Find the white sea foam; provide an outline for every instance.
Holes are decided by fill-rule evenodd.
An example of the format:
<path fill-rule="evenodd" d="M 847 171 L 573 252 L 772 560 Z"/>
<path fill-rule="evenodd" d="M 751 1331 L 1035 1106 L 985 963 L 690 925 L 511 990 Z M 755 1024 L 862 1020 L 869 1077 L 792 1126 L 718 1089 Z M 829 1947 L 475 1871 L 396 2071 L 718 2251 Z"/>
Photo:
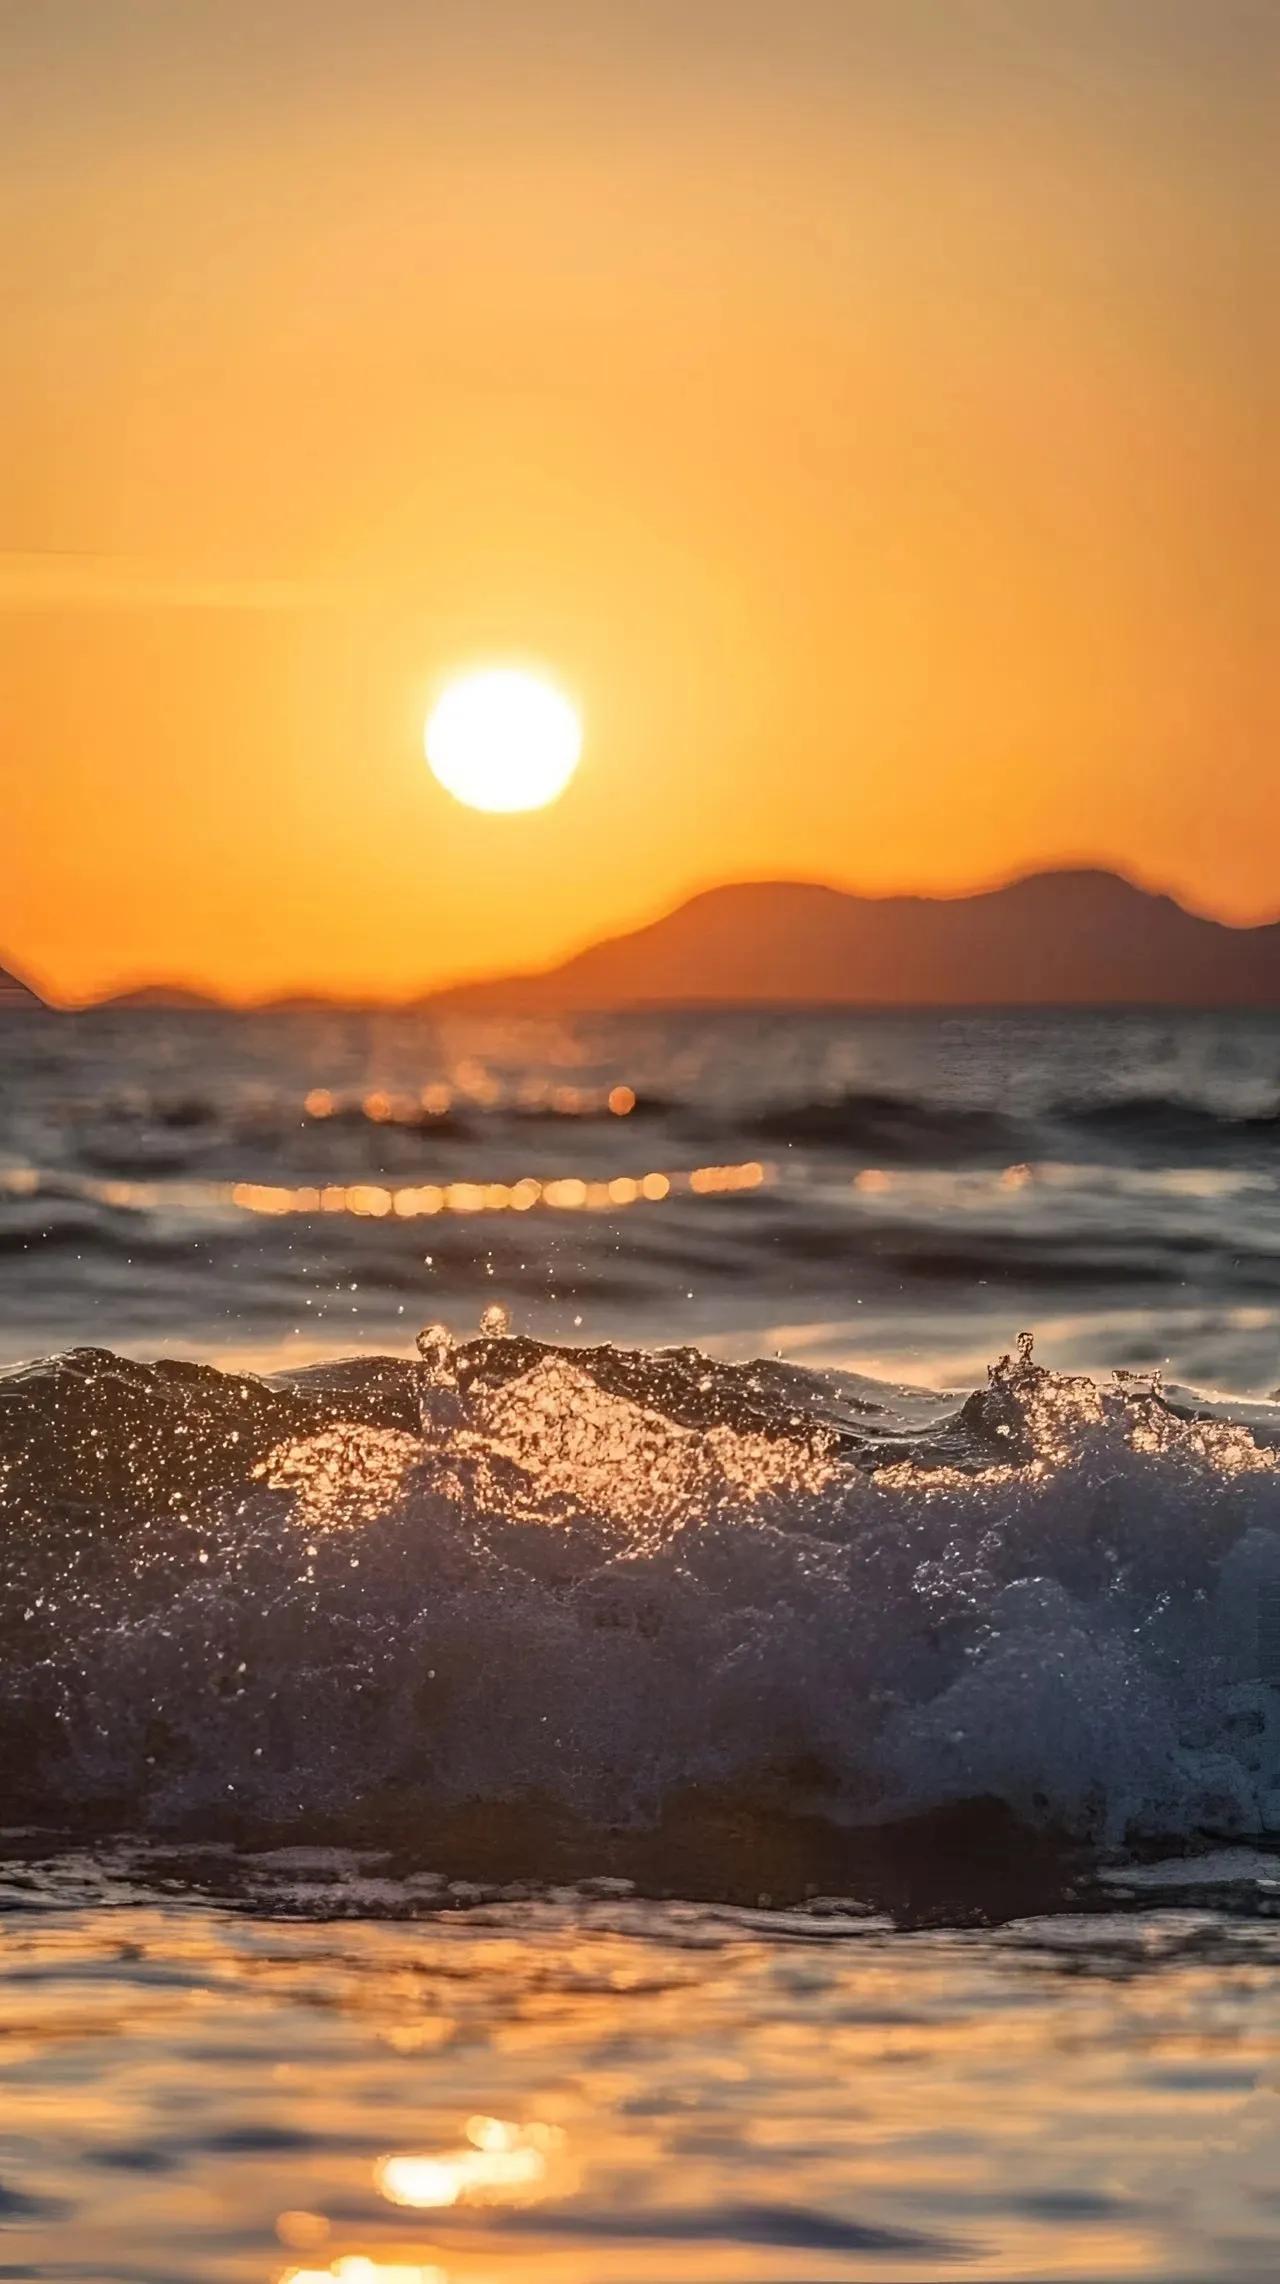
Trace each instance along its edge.
<path fill-rule="evenodd" d="M 1175 1411 L 1157 1389 L 1054 1377 L 1025 1360 L 902 1455 L 887 1441 L 840 1439 L 830 1425 L 832 1382 L 812 1381 L 815 1409 L 780 1404 L 748 1424 L 680 1425 L 665 1407 L 610 1390 L 584 1361 L 548 1352 L 476 1382 L 434 1445 L 396 1428 L 334 1425 L 284 1445 L 212 1513 L 196 1555 L 162 1593 L 137 1564 L 132 1589 L 69 1617 L 62 1647 L 9 1677 L 11 1694 L 53 1693 L 59 1714 L 46 1785 L 61 1806 L 130 1798 L 158 1825 L 224 1810 L 301 1825 L 393 1796 L 415 1800 L 424 1821 L 468 1802 L 545 1802 L 598 1826 L 643 1826 L 688 1787 L 731 1788 L 746 1801 L 868 1826 L 987 1796 L 1027 1823 L 1107 1845 L 1159 1835 L 1253 1836 L 1280 1829 L 1280 1479 L 1261 1406 L 1249 1424 Z M 708 1384 L 699 1358 L 668 1359 L 666 1385 L 691 1398 Z"/>

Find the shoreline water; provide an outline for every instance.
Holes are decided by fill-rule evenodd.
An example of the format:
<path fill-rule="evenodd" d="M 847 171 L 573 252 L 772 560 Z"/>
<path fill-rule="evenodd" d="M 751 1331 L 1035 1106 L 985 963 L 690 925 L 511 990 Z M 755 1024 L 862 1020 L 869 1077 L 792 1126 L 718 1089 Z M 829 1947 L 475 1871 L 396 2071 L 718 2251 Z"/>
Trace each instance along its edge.
<path fill-rule="evenodd" d="M 715 2284 L 932 2284 L 939 2274 L 1031 2284 L 1256 2284 L 1280 2261 L 1272 2171 L 1280 1847 L 1280 1425 L 1272 1105 L 1280 1024 L 1089 1018 L 831 1023 L 582 1026 L 453 1058 L 420 1029 L 210 1020 L 208 1059 L 193 1089 L 181 1024 L 152 1016 L 31 1032 L 0 1117 L 0 1648 L 0 2265 L 77 2284 Z M 691 1177 L 758 1163 L 768 1177 L 737 1190 Z M 630 1192 L 645 1171 L 681 1178 L 648 1200 Z"/>
<path fill-rule="evenodd" d="M 661 1885 L 662 1851 L 727 1893 L 846 1889 L 840 1867 L 882 1864 L 891 1890 L 907 1866 L 968 1861 L 990 1916 L 991 1864 L 1012 1866 L 1013 1911 L 1072 1890 L 1056 1851 L 1259 1838 L 1280 1827 L 1280 1696 L 1269 1613 L 1280 1594 L 1280 1406 L 1213 1403 L 1146 1375 L 1103 1384 L 1040 1367 L 1029 1340 L 964 1401 L 774 1362 L 720 1365 L 692 1350 L 553 1349 L 507 1331 L 496 1327 L 457 1347 L 438 1329 L 422 1363 L 348 1361 L 271 1382 L 84 1351 L 0 1379 L 0 1512 L 8 1561 L 1 1619 L 7 1818 L 201 1838 L 404 1847 L 424 1832 L 461 1855 L 433 1871 L 551 1880 L 607 1870 Z"/>

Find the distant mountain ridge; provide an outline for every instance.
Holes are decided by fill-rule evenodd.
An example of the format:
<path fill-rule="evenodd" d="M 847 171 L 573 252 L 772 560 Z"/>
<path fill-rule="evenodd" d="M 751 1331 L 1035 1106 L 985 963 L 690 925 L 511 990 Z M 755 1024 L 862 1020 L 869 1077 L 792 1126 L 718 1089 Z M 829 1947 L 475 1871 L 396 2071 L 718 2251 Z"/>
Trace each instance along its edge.
<path fill-rule="evenodd" d="M 462 1013 L 568 1013 L 650 1006 L 836 1006 L 1129 1005 L 1280 1007 L 1280 921 L 1239 928 L 1189 911 L 1172 898 L 1100 867 L 1035 871 L 995 888 L 951 896 L 867 896 L 808 881 L 731 883 L 701 892 L 645 926 L 600 941 L 548 970 L 508 974 L 419 994 L 409 1004 L 416 1008 Z M 161 981 L 100 1000 L 100 1009 L 181 1013 L 228 1005 L 210 995 Z M 281 1013 L 385 1003 L 317 991 L 287 994 L 262 1003 L 260 1011 Z M 0 969 L 0 1006 L 45 1004 L 17 978 Z"/>
<path fill-rule="evenodd" d="M 572 1012 L 650 1005 L 908 1005 L 1117 1004 L 1280 1006 L 1280 923 L 1237 928 L 1188 911 L 1174 900 L 1106 870 L 1081 868 L 1034 872 L 996 888 L 954 897 L 864 896 L 808 882 L 736 883 L 702 892 L 648 926 L 602 941 L 548 971 L 502 977 L 433 994 L 422 1004 L 459 1011 Z"/>
<path fill-rule="evenodd" d="M 40 1010 L 48 1005 L 26 982 L 13 971 L 0 965 L 0 1013 L 22 1010 Z"/>
<path fill-rule="evenodd" d="M 95 1003 L 97 1007 L 126 1011 L 145 1011 L 190 1012 L 209 1009 L 220 1009 L 226 1004 L 215 996 L 183 986 L 158 983 L 119 991 Z"/>

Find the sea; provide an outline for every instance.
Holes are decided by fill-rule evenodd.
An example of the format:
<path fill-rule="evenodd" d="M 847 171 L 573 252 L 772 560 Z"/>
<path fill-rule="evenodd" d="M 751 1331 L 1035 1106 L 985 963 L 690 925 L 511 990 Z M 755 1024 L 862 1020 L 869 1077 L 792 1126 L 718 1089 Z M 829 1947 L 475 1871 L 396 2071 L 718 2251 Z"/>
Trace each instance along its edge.
<path fill-rule="evenodd" d="M 701 1010 L 521 1021 L 302 1007 L 251 1013 L 145 1007 L 0 1017 L 0 2279 L 147 2284 L 931 2284 L 935 2278 L 1229 2284 L 1280 2273 L 1280 1014 L 1218 1012 Z"/>

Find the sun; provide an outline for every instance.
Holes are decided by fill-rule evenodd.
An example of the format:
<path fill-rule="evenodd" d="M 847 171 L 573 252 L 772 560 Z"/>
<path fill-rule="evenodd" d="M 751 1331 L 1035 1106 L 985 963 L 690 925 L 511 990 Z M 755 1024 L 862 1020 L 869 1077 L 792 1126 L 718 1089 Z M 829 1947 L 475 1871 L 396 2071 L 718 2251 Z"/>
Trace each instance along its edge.
<path fill-rule="evenodd" d="M 460 803 L 487 813 L 512 813 L 545 807 L 562 794 L 578 766 L 582 743 L 581 720 L 572 702 L 547 679 L 519 668 L 496 667 L 463 675 L 447 685 L 427 716 L 424 739 L 426 757 L 436 778 Z"/>

